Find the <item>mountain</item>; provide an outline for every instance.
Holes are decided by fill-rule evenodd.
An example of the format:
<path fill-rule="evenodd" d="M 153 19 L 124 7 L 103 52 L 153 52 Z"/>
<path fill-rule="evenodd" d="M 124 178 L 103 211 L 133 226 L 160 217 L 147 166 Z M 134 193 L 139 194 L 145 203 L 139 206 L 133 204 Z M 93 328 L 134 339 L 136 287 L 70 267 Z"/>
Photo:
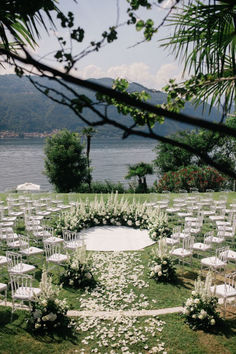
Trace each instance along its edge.
<path fill-rule="evenodd" d="M 49 99 L 43 94 L 38 91 L 26 77 L 19 78 L 15 75 L 2 75 L 0 78 L 0 131 L 8 130 L 9 131 L 14 131 L 18 133 L 31 132 L 49 132 L 55 129 L 60 129 L 65 128 L 75 131 L 82 130 L 80 129 L 86 125 L 67 107 L 59 104 Z M 201 105 L 196 108 L 189 103 L 186 103 L 183 113 L 197 117 L 201 117 L 208 120 L 216 122 L 220 120 L 220 114 L 214 107 L 209 115 L 207 107 L 203 113 L 203 106 Z M 192 127 L 182 123 L 166 120 L 164 124 L 160 125 L 156 124 L 155 131 L 162 135 L 169 135 L 181 129 L 188 129 Z M 154 104 L 160 104 L 166 101 L 166 94 L 160 91 L 152 90 L 148 89 L 141 85 L 136 83 L 131 83 L 129 91 L 147 91 L 152 97 L 150 102 Z M 121 132 L 117 129 L 106 125 L 98 129 L 98 135 L 108 136 L 120 136 Z M 40 83 L 58 89 L 59 85 L 55 82 L 44 78 L 36 78 Z M 82 88 L 74 87 L 80 94 L 86 94 L 91 100 L 95 99 L 95 93 Z M 109 116 L 116 120 L 127 119 L 118 114 L 115 108 L 111 107 L 109 110 Z M 91 80 L 109 87 L 112 85 L 112 79 L 107 78 Z M 94 113 L 87 109 L 85 112 L 86 118 L 95 119 Z"/>

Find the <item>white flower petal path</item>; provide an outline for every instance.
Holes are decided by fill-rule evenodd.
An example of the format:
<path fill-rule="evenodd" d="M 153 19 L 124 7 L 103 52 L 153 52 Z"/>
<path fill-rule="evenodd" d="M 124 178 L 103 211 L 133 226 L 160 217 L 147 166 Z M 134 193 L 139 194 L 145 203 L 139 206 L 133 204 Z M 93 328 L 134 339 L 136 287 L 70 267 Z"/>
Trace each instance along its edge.
<path fill-rule="evenodd" d="M 134 291 L 135 287 L 142 288 L 150 286 L 146 282 L 142 280 L 143 276 L 144 267 L 141 262 L 140 255 L 136 252 L 120 252 L 104 253 L 101 252 L 92 254 L 92 262 L 93 266 L 92 273 L 98 280 L 98 285 L 89 293 L 87 289 L 84 294 L 79 298 L 82 312 L 79 312 L 80 316 L 80 322 L 78 326 L 78 332 L 87 334 L 82 341 L 82 345 L 86 346 L 96 339 L 96 348 L 92 348 L 90 352 L 97 353 L 104 352 L 105 348 L 107 353 L 137 353 L 137 348 L 139 353 L 155 353 L 160 352 L 165 353 L 164 346 L 160 337 L 163 328 L 164 322 L 155 317 L 154 312 L 150 318 L 140 320 L 140 314 L 145 315 L 146 308 L 150 305 L 148 299 L 144 294 L 136 295 Z M 155 347 L 149 347 L 150 343 L 154 340 L 150 339 L 155 337 Z M 83 349 L 79 353 L 86 353 L 86 348 Z M 75 311 L 68 315 L 76 315 Z M 132 264 L 136 264 L 135 268 Z"/>

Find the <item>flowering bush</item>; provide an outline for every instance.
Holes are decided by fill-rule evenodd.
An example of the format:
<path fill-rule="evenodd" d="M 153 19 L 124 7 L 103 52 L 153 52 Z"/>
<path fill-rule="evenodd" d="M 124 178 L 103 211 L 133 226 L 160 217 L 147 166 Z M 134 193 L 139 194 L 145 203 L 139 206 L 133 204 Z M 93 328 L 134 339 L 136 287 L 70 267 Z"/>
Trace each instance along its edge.
<path fill-rule="evenodd" d="M 135 228 L 147 229 L 151 230 L 150 235 L 155 241 L 161 234 L 165 235 L 165 228 L 167 228 L 167 216 L 157 209 L 148 207 L 145 203 L 140 204 L 135 201 L 133 203 L 129 203 L 126 199 L 122 198 L 118 200 L 118 194 L 110 194 L 106 201 L 102 197 L 91 202 L 81 202 L 79 203 L 68 211 L 61 213 L 58 218 L 54 220 L 54 227 L 57 233 L 58 234 L 62 234 L 62 230 L 65 229 L 75 231 L 80 231 L 85 228 L 102 225 L 127 226 Z M 154 227 L 155 229 L 156 235 L 154 235 Z M 161 232 L 158 231 L 160 227 Z"/>
<path fill-rule="evenodd" d="M 208 166 L 199 167 L 197 166 L 188 166 L 183 168 L 182 168 L 175 172 L 171 171 L 165 173 L 156 185 L 157 192 L 162 192 L 163 190 L 167 190 L 173 192 L 177 192 L 181 189 L 184 189 L 190 192 L 190 188 L 198 188 L 199 192 L 204 192 L 208 189 L 212 189 L 218 191 L 227 180 L 215 169 Z"/>
<path fill-rule="evenodd" d="M 214 327 L 219 321 L 219 315 L 216 310 L 218 299 L 212 296 L 210 289 L 212 282 L 212 278 L 209 272 L 206 278 L 205 283 L 200 280 L 200 277 L 195 283 L 195 288 L 192 292 L 192 297 L 188 298 L 184 305 L 183 314 L 184 318 L 191 328 L 196 329 L 201 329 L 205 331 L 209 330 L 209 329 Z"/>
<path fill-rule="evenodd" d="M 50 277 L 48 277 L 47 272 L 43 269 L 42 278 L 40 284 L 41 293 L 33 304 L 28 322 L 28 328 L 34 332 L 39 334 L 43 334 L 47 333 L 50 334 L 54 333 L 63 334 L 72 334 L 75 327 L 75 323 L 67 316 L 67 312 L 69 308 L 67 304 L 65 299 L 61 301 L 58 297 L 59 293 L 59 287 L 52 287 L 52 281 Z"/>
<path fill-rule="evenodd" d="M 157 281 L 170 282 L 174 281 L 176 278 L 176 273 L 173 260 L 170 256 L 166 242 L 166 238 L 161 238 L 158 242 L 158 247 L 154 252 L 154 256 L 151 264 L 150 265 L 151 271 L 150 275 L 152 279 L 153 278 Z"/>
<path fill-rule="evenodd" d="M 82 247 L 77 248 L 77 249 L 69 258 L 65 266 L 65 271 L 61 277 L 61 281 L 62 281 L 64 285 L 73 287 L 74 288 L 81 288 L 95 284 L 95 281 L 89 267 L 89 260 L 86 254 L 86 246 L 82 244 Z"/>

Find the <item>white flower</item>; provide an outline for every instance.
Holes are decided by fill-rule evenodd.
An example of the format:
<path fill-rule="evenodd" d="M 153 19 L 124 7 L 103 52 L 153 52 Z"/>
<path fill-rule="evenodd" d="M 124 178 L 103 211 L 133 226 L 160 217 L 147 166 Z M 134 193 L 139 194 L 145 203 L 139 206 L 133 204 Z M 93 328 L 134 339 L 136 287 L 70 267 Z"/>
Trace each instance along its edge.
<path fill-rule="evenodd" d="M 69 280 L 69 285 L 73 286 L 74 284 L 74 280 L 72 279 Z"/>
<path fill-rule="evenodd" d="M 42 327 L 41 326 L 41 324 L 37 323 L 35 325 L 35 329 Z"/>
<path fill-rule="evenodd" d="M 166 265 L 167 263 L 167 261 L 163 261 L 163 265 Z"/>
<path fill-rule="evenodd" d="M 192 298 L 188 298 L 186 302 L 186 306 L 191 306 L 193 302 L 193 299 Z"/>
<path fill-rule="evenodd" d="M 160 265 L 156 265 L 154 268 L 154 272 L 157 273 L 161 270 L 161 266 Z"/>
<path fill-rule="evenodd" d="M 207 317 L 207 312 L 206 311 L 202 309 L 200 312 L 200 313 L 203 317 L 203 318 Z"/>
<path fill-rule="evenodd" d="M 162 277 L 162 272 L 160 270 L 158 273 L 159 278 L 161 275 Z"/>
<path fill-rule="evenodd" d="M 41 317 L 42 313 L 40 310 L 35 310 L 34 314 L 33 312 L 33 317 L 36 319 Z"/>
<path fill-rule="evenodd" d="M 132 220 L 128 220 L 127 223 L 129 226 L 132 226 L 133 222 L 132 224 Z"/>
<path fill-rule="evenodd" d="M 56 320 L 57 316 L 57 315 L 51 312 L 51 314 L 50 312 L 48 316 L 47 316 L 49 321 L 53 322 L 54 321 Z"/>
<path fill-rule="evenodd" d="M 41 302 L 44 307 L 48 306 L 47 305 L 47 300 L 45 299 L 43 299 L 42 302 Z"/>
<path fill-rule="evenodd" d="M 194 303 L 197 304 L 201 301 L 197 298 L 195 300 L 194 298 Z"/>
<path fill-rule="evenodd" d="M 212 326 L 215 325 L 215 319 L 213 319 L 215 318 L 211 319 L 210 323 Z"/>

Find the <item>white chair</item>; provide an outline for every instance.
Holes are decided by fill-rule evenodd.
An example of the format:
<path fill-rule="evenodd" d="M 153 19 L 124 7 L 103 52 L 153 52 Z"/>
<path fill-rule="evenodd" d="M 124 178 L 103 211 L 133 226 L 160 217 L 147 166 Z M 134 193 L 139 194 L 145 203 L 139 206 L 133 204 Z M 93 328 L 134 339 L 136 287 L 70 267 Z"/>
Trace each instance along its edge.
<path fill-rule="evenodd" d="M 206 252 L 210 250 L 212 246 L 211 245 L 211 244 L 206 242 L 206 238 L 208 237 L 205 233 L 204 237 L 203 242 L 195 242 L 193 245 L 193 251 L 197 253 L 197 254 L 201 254 L 202 252 Z"/>
<path fill-rule="evenodd" d="M 39 230 L 43 230 L 43 228 L 40 224 L 40 220 L 35 219 L 31 219 L 30 216 L 25 216 L 25 226 L 26 230 L 30 232 L 34 232 L 36 229 Z"/>
<path fill-rule="evenodd" d="M 44 229 L 45 235 L 48 234 L 49 236 L 44 238 L 43 241 L 44 242 L 54 244 L 63 243 L 63 239 L 59 237 L 53 235 L 54 233 L 54 229 L 51 227 L 45 226 Z"/>
<path fill-rule="evenodd" d="M 52 243 L 44 242 L 44 246 L 46 257 L 46 261 L 47 263 L 51 263 L 59 265 L 61 265 L 67 261 L 68 257 L 67 255 L 61 253 L 61 244 L 59 243 Z"/>
<path fill-rule="evenodd" d="M 192 250 L 194 242 L 194 238 L 193 236 L 189 236 L 187 237 L 182 239 L 182 247 L 174 249 L 175 250 L 170 251 L 170 254 L 173 256 L 177 257 L 179 259 L 179 263 L 181 259 L 182 261 L 183 264 L 184 262 L 184 260 L 189 257 L 192 262 L 192 258 L 193 250 Z"/>
<path fill-rule="evenodd" d="M 18 300 L 23 304 L 26 300 L 29 304 L 29 306 L 31 306 L 31 302 L 36 300 L 36 297 L 40 294 L 41 290 L 42 289 L 38 288 L 32 287 L 32 276 L 26 274 L 16 275 L 11 274 L 10 278 L 11 282 L 12 303 L 12 313 L 15 309 L 15 301 Z"/>
<path fill-rule="evenodd" d="M 170 246 L 172 246 L 176 245 L 180 242 L 179 239 L 181 231 L 181 226 L 178 225 L 173 228 L 173 232 L 172 232 L 171 236 L 166 238 L 166 244 Z"/>
<path fill-rule="evenodd" d="M 20 236 L 14 233 L 9 237 L 6 237 L 7 248 L 10 249 L 15 250 L 19 250 L 20 246 L 19 237 Z"/>
<path fill-rule="evenodd" d="M 224 256 L 228 262 L 232 262 L 235 263 L 236 261 L 236 251 L 230 250 L 227 246 L 227 249 L 222 251 L 222 253 L 224 252 L 225 254 L 220 255 L 223 256 Z"/>
<path fill-rule="evenodd" d="M 212 231 L 211 231 L 207 233 L 206 234 L 205 242 L 209 244 L 214 244 L 218 245 L 223 243 L 225 241 L 224 237 L 221 232 L 220 234 L 219 231 L 216 236 L 214 236 L 214 232 Z"/>
<path fill-rule="evenodd" d="M 224 310 L 224 317 L 225 317 L 227 301 L 228 299 L 235 300 L 236 300 L 236 272 L 232 272 L 234 273 L 227 274 L 225 275 L 224 284 L 221 284 L 213 286 L 212 285 L 211 290 L 212 294 L 223 300 Z"/>
<path fill-rule="evenodd" d="M 44 253 L 43 249 L 37 247 L 31 246 L 30 247 L 29 236 L 19 235 L 19 239 L 20 249 L 19 253 L 20 253 L 28 258 L 29 256 L 33 256 L 42 254 Z"/>
<path fill-rule="evenodd" d="M 8 264 L 7 259 L 7 257 L 5 256 L 0 256 L 0 266 L 4 266 Z"/>
<path fill-rule="evenodd" d="M 32 232 L 33 236 L 35 240 L 35 241 L 39 241 L 39 240 L 41 241 L 50 237 L 51 237 L 51 233 L 43 227 L 43 229 L 41 229 L 41 226 L 39 225 L 40 227 L 38 227 L 36 226 L 34 230 Z"/>
<path fill-rule="evenodd" d="M 77 232 L 73 232 L 68 230 L 64 230 L 63 233 L 64 247 L 65 249 L 74 251 L 75 250 L 82 245 L 82 241 L 79 233 Z"/>
<path fill-rule="evenodd" d="M 227 260 L 226 255 L 227 257 L 227 252 L 225 252 L 229 249 L 228 245 L 227 247 L 224 247 L 216 249 L 216 255 L 214 256 L 212 256 L 201 259 L 201 269 L 203 269 L 205 267 L 215 272 L 222 269 L 225 270 L 225 268 L 227 264 Z"/>
<path fill-rule="evenodd" d="M 17 253 L 13 252 L 6 252 L 6 255 L 8 267 L 8 272 L 11 274 L 22 274 L 34 271 L 35 270 L 35 266 L 28 264 L 22 262 L 22 254 Z"/>
<path fill-rule="evenodd" d="M 7 304 L 7 284 L 1 283 L 0 284 L 0 291 L 1 293 L 4 292 L 4 301 L 6 307 Z"/>

